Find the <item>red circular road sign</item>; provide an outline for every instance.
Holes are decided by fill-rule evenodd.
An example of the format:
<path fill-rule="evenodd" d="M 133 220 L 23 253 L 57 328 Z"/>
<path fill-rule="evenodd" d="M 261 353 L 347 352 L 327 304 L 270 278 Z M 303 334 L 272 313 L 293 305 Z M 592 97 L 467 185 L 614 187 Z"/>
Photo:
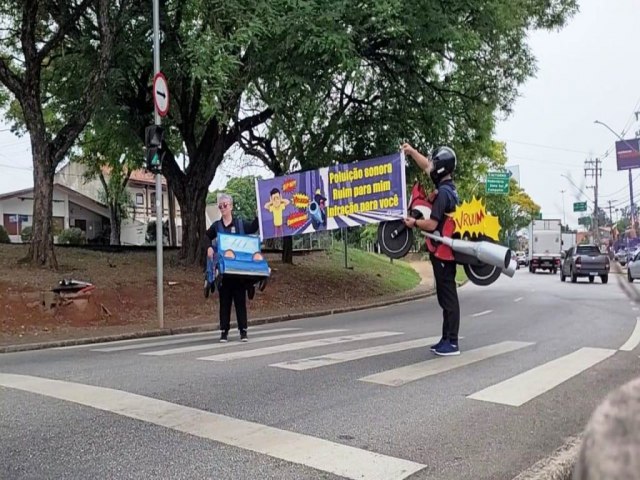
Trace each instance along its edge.
<path fill-rule="evenodd" d="M 153 96 L 155 107 L 159 115 L 163 117 L 167 115 L 169 108 L 169 91 L 166 78 L 162 72 L 158 72 L 154 77 L 153 84 Z"/>

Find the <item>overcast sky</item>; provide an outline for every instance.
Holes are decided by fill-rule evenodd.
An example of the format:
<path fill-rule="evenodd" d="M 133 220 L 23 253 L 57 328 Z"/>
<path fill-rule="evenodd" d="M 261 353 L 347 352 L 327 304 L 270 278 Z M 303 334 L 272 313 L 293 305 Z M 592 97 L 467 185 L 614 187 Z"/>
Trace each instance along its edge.
<path fill-rule="evenodd" d="M 600 204 L 608 209 L 610 200 L 614 209 L 629 204 L 628 173 L 616 171 L 614 135 L 602 126 L 592 123 L 597 119 L 608 124 L 618 133 L 627 132 L 625 138 L 633 138 L 640 125 L 633 112 L 640 111 L 640 56 L 637 52 L 638 39 L 636 34 L 640 20 L 640 0 L 580 0 L 580 11 L 561 32 L 538 32 L 531 35 L 530 44 L 537 59 L 538 74 L 520 88 L 521 95 L 510 117 L 500 122 L 496 130 L 497 139 L 506 142 L 510 165 L 519 165 L 521 184 L 541 207 L 544 218 L 563 218 L 563 189 L 566 218 L 570 225 L 577 225 L 577 215 L 572 212 L 573 201 L 593 200 L 593 190 L 585 188 L 594 182 L 584 177 L 584 161 L 591 157 L 603 158 L 603 170 L 600 182 Z M 0 193 L 30 187 L 33 183 L 28 137 L 18 138 L 6 131 L 0 132 Z M 212 187 L 221 187 L 230 173 L 228 166 L 215 177 Z M 634 197 L 640 201 L 640 171 L 635 171 Z M 588 198 L 566 179 L 563 174 L 571 177 L 574 183 L 585 192 Z M 0 130 L 7 127 L 0 123 Z"/>

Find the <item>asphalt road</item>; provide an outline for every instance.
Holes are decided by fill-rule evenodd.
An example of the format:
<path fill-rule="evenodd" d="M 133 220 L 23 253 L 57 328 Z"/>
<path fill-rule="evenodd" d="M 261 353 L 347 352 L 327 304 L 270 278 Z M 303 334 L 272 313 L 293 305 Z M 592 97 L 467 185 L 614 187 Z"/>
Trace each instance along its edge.
<path fill-rule="evenodd" d="M 521 269 L 512 280 L 504 276 L 491 287 L 464 286 L 459 291 L 462 308 L 461 356 L 438 359 L 425 347 L 440 335 L 441 314 L 435 298 L 363 312 L 274 324 L 250 329 L 250 343 L 240 343 L 234 331 L 229 344 L 217 344 L 217 333 L 156 338 L 0 355 L 0 479 L 338 479 L 510 479 L 552 451 L 584 427 L 592 411 L 607 393 L 638 375 L 638 307 L 630 303 L 612 274 L 609 284 L 561 283 L 558 275 L 536 274 Z"/>

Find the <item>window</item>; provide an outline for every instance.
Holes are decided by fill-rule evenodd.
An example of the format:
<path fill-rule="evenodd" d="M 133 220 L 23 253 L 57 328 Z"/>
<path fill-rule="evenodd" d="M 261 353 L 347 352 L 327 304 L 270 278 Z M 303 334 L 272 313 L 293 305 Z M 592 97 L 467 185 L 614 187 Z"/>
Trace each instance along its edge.
<path fill-rule="evenodd" d="M 136 193 L 136 197 L 135 202 L 137 206 L 140 206 L 144 205 L 144 197 L 142 193 Z"/>
<path fill-rule="evenodd" d="M 155 209 L 156 198 L 156 194 L 157 193 L 153 192 L 150 195 L 150 203 L 149 207 L 153 209 Z"/>
<path fill-rule="evenodd" d="M 601 255 L 600 254 L 600 250 L 595 246 L 578 246 L 576 250 L 576 253 L 580 255 L 597 256 Z"/>
<path fill-rule="evenodd" d="M 52 223 L 53 231 L 54 235 L 58 235 L 60 233 L 64 230 L 64 217 L 53 217 L 52 219 Z"/>

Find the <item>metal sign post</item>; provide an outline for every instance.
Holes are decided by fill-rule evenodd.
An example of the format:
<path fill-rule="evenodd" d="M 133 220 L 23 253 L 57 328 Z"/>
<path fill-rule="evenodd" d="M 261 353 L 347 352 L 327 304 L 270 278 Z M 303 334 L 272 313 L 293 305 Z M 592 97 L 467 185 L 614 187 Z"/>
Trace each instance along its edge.
<path fill-rule="evenodd" d="M 162 220 L 163 214 L 162 179 L 160 171 L 156 171 L 156 245 L 157 267 L 157 315 L 159 328 L 164 328 L 163 307 L 163 227 Z M 166 102 L 164 114 L 168 108 L 168 88 L 163 91 L 159 91 L 156 80 L 160 71 L 160 50 L 159 27 L 159 0 L 153 0 L 153 4 L 154 58 L 154 73 L 155 75 L 153 85 L 154 109 L 154 121 L 156 125 L 161 125 L 161 117 L 159 112 L 158 103 L 165 99 Z M 162 94 L 166 95 L 163 99 Z M 166 88 L 166 81 L 164 85 Z"/>

